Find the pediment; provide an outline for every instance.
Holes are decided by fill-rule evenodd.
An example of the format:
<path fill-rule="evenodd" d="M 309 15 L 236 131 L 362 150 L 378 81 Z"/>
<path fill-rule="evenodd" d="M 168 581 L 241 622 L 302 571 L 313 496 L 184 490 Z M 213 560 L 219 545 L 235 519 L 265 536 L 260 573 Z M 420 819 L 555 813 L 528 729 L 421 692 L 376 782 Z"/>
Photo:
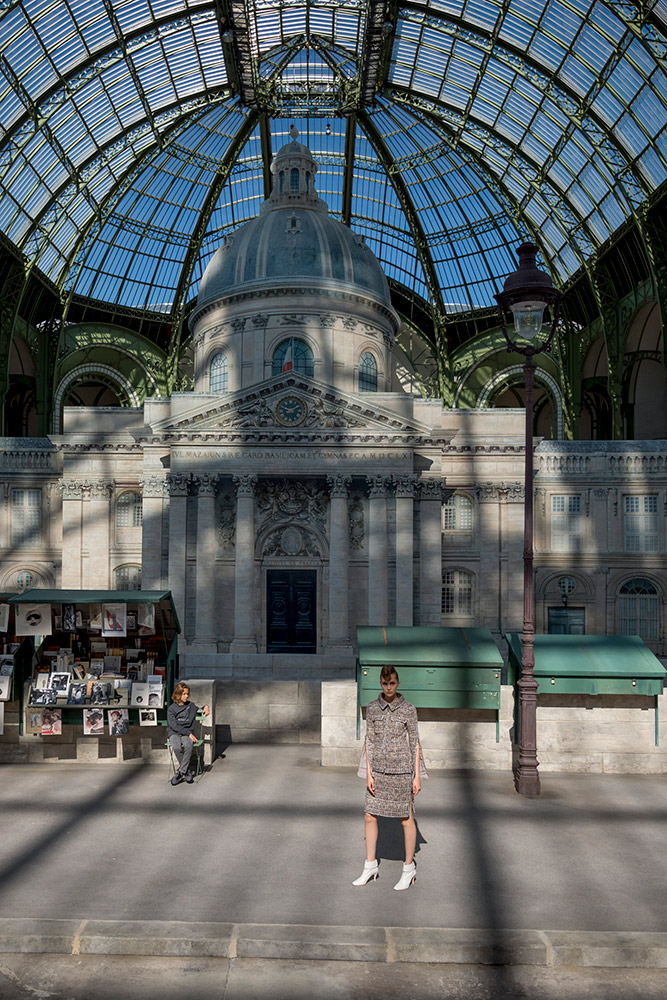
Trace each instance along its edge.
<path fill-rule="evenodd" d="M 378 404 L 371 394 L 363 395 L 340 392 L 323 383 L 291 373 L 277 377 L 258 386 L 231 394 L 219 395 L 213 403 L 210 396 L 196 401 L 192 408 L 185 408 L 153 424 L 153 431 L 159 433 L 238 433 L 263 431 L 313 433 L 324 431 L 379 433 L 401 433 L 421 436 L 430 434 L 431 428 L 421 422 L 407 419 L 387 405 Z"/>

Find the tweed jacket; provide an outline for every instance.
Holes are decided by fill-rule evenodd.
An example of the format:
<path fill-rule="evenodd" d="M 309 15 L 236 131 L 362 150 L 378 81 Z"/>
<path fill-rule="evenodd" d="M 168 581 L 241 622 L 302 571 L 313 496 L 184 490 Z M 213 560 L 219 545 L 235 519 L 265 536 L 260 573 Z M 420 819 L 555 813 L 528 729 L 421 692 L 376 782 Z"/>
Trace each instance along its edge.
<path fill-rule="evenodd" d="M 414 774 L 417 749 L 419 742 L 417 723 L 417 713 L 415 707 L 399 693 L 392 702 L 387 702 L 382 695 L 368 705 L 366 719 L 366 732 L 365 751 L 360 768 L 365 776 L 365 760 L 366 754 L 372 771 L 390 774 Z"/>

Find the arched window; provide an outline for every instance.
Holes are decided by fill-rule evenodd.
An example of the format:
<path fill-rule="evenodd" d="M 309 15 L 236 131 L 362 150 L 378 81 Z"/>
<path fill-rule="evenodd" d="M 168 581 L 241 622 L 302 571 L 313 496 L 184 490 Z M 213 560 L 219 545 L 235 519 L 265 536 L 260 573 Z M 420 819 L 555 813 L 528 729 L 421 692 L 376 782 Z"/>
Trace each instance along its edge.
<path fill-rule="evenodd" d="M 284 171 L 280 171 L 279 174 L 279 193 L 282 194 L 284 190 L 284 182 L 285 176 Z"/>
<path fill-rule="evenodd" d="M 114 572 L 114 585 L 116 590 L 121 590 L 132 591 L 141 589 L 141 566 L 134 564 L 128 564 L 117 567 Z"/>
<path fill-rule="evenodd" d="M 34 576 L 30 571 L 24 570 L 19 570 L 16 575 L 16 583 L 19 589 L 22 591 L 26 590 L 32 587 L 34 582 Z"/>
<path fill-rule="evenodd" d="M 116 509 L 116 523 L 117 527 L 140 527 L 142 524 L 142 497 L 140 493 L 133 491 L 125 491 L 117 498 Z"/>
<path fill-rule="evenodd" d="M 305 177 L 306 183 L 306 193 L 309 194 L 310 192 L 310 185 L 311 175 L 309 171 L 306 171 Z"/>
<path fill-rule="evenodd" d="M 620 588 L 618 599 L 618 629 L 620 635 L 637 635 L 646 640 L 659 640 L 659 596 L 657 588 L 652 582 L 644 578 L 634 578 L 624 583 Z"/>
<path fill-rule="evenodd" d="M 290 172 L 290 194 L 299 194 L 299 170 L 296 168 L 292 168 Z"/>
<path fill-rule="evenodd" d="M 212 358 L 209 368 L 209 392 L 224 392 L 228 391 L 228 364 L 226 355 L 223 353 L 218 353 Z"/>
<path fill-rule="evenodd" d="M 445 572 L 443 576 L 442 599 L 442 615 L 472 615 L 473 607 L 473 574 L 464 570 L 453 570 Z"/>
<path fill-rule="evenodd" d="M 442 509 L 442 526 L 444 531 L 472 531 L 473 527 L 473 504 L 471 499 L 467 495 L 461 494 L 455 494 L 450 496 L 443 502 Z"/>
<path fill-rule="evenodd" d="M 361 355 L 359 369 L 359 392 L 376 392 L 378 384 L 378 371 L 376 359 L 371 352 L 365 352 Z"/>
<path fill-rule="evenodd" d="M 310 377 L 314 377 L 314 358 L 312 350 L 304 341 L 296 338 L 288 338 L 280 343 L 274 352 L 272 362 L 272 376 L 292 370 Z"/>

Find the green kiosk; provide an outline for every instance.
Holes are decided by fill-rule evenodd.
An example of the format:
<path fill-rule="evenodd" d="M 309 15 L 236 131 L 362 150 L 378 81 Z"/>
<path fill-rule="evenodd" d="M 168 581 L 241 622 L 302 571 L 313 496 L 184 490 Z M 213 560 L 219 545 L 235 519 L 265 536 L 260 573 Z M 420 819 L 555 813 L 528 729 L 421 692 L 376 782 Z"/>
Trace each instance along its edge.
<path fill-rule="evenodd" d="M 534 674 L 538 684 L 538 705 L 540 695 L 558 694 L 603 696 L 607 695 L 654 696 L 655 714 L 655 746 L 659 744 L 658 697 L 661 693 L 667 671 L 639 636 L 540 634 L 534 636 Z M 508 680 L 513 685 L 521 674 L 521 635 L 515 633 L 506 635 L 509 649 Z"/>
<path fill-rule="evenodd" d="M 383 665 L 394 665 L 400 673 L 401 693 L 418 708 L 459 709 L 489 709 L 496 713 L 496 742 L 499 742 L 499 729 L 502 658 L 488 628 L 422 627 L 396 626 L 361 626 L 357 628 L 358 656 L 356 667 L 357 689 L 357 739 L 360 734 L 361 708 L 366 707 L 380 692 L 380 672 Z"/>

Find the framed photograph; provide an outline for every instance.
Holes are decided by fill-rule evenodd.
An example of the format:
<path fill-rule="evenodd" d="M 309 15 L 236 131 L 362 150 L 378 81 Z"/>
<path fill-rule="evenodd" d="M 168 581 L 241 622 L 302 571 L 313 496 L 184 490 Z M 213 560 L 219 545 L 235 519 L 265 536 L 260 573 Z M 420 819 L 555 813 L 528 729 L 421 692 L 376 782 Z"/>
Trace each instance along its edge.
<path fill-rule="evenodd" d="M 39 690 L 43 690 L 50 687 L 51 672 L 49 670 L 39 669 L 36 676 L 34 687 Z"/>
<path fill-rule="evenodd" d="M 77 610 L 75 614 L 75 624 L 77 629 L 81 629 L 83 626 L 83 615 L 81 611 Z"/>
<path fill-rule="evenodd" d="M 86 701 L 88 683 L 74 682 L 69 685 L 67 696 L 67 705 L 83 706 Z"/>
<path fill-rule="evenodd" d="M 3 602 L 0 606 L 0 632 L 8 632 L 9 616 L 9 605 Z"/>
<path fill-rule="evenodd" d="M 11 676 L 0 676 L 0 701 L 10 700 L 12 679 Z"/>
<path fill-rule="evenodd" d="M 16 635 L 50 635 L 52 630 L 51 621 L 51 604 L 16 604 L 16 623 L 15 627 Z"/>
<path fill-rule="evenodd" d="M 100 631 L 102 627 L 102 609 L 100 604 L 91 604 L 89 607 L 89 614 L 90 618 L 89 623 L 89 630 L 94 631 Z"/>
<path fill-rule="evenodd" d="M 41 733 L 43 736 L 52 735 L 62 735 L 62 709 L 45 709 L 42 714 L 42 726 Z"/>
<path fill-rule="evenodd" d="M 137 617 L 135 612 L 128 612 L 126 620 L 126 627 L 128 632 L 135 632 L 137 627 Z"/>
<path fill-rule="evenodd" d="M 0 676 L 12 676 L 14 665 L 14 657 L 2 655 L 0 658 Z"/>
<path fill-rule="evenodd" d="M 149 685 L 148 706 L 152 708 L 159 708 L 163 706 L 163 689 L 162 684 L 158 685 Z"/>
<path fill-rule="evenodd" d="M 41 706 L 48 706 L 55 705 L 58 692 L 51 688 L 41 689 L 37 689 L 33 687 L 30 692 L 29 703 L 30 705 Z"/>
<path fill-rule="evenodd" d="M 43 709 L 38 709 L 28 708 L 26 711 L 26 725 L 25 727 L 26 733 L 34 735 L 38 734 L 41 735 L 43 722 Z"/>
<path fill-rule="evenodd" d="M 107 705 L 109 702 L 110 688 L 110 684 L 105 682 L 92 682 L 89 698 L 91 705 Z"/>
<path fill-rule="evenodd" d="M 126 636 L 126 603 L 102 604 L 102 636 L 110 637 L 115 636 L 122 637 Z"/>
<path fill-rule="evenodd" d="M 71 676 L 69 672 L 53 672 L 50 676 L 50 687 L 54 688 L 59 694 L 64 693 L 68 690 L 71 680 Z"/>
<path fill-rule="evenodd" d="M 104 735 L 104 715 L 102 710 L 97 708 L 83 708 L 83 735 Z"/>
<path fill-rule="evenodd" d="M 149 699 L 150 689 L 148 683 L 134 682 L 131 689 L 131 705 L 135 707 L 149 707 Z"/>
<path fill-rule="evenodd" d="M 73 604 L 62 604 L 62 631 L 67 632 L 71 632 L 75 631 L 76 625 L 76 606 Z"/>
<path fill-rule="evenodd" d="M 158 724 L 157 715 L 157 709 L 139 709 L 139 720 L 140 726 L 155 726 Z"/>
<path fill-rule="evenodd" d="M 107 718 L 109 735 L 114 736 L 125 735 L 129 733 L 129 714 L 127 708 L 116 708 L 107 710 Z"/>
<path fill-rule="evenodd" d="M 53 618 L 53 627 L 55 632 L 60 632 L 62 629 L 62 615 L 54 613 Z"/>

